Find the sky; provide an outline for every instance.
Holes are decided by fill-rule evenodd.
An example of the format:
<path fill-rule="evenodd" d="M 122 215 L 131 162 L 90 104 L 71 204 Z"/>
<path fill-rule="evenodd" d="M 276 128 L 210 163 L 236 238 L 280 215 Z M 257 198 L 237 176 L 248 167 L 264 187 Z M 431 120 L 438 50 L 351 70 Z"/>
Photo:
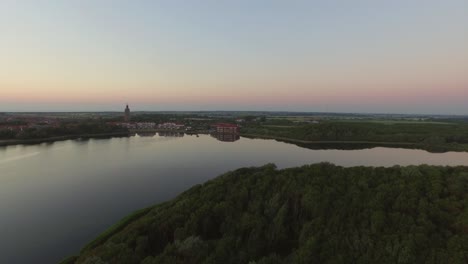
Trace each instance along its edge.
<path fill-rule="evenodd" d="M 253 110 L 331 112 L 445 114 L 468 115 L 468 2 L 464 0 L 357 0 L 353 1 L 337 0 L 238 0 L 234 1 L 222 0 L 125 0 L 1 0 L 0 5 L 0 111 L 122 111 L 127 102 L 133 110 Z"/>

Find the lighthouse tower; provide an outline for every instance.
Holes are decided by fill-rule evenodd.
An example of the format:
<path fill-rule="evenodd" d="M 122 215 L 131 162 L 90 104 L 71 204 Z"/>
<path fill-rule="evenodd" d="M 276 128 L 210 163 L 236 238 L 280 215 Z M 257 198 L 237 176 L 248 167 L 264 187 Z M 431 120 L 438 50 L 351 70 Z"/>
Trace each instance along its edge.
<path fill-rule="evenodd" d="M 128 105 L 127 103 L 124 113 L 124 121 L 126 122 L 130 122 L 130 110 Z"/>

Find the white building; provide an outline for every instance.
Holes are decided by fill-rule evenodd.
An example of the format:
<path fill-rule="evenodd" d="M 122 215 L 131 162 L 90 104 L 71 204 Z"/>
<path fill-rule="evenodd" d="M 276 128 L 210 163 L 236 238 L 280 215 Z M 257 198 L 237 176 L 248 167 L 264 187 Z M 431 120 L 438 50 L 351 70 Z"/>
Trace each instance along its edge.
<path fill-rule="evenodd" d="M 184 125 L 183 124 L 170 122 L 166 122 L 158 125 L 158 128 L 162 129 L 175 130 L 183 129 L 184 127 Z"/>
<path fill-rule="evenodd" d="M 139 122 L 135 124 L 137 129 L 155 129 L 156 127 L 156 123 L 152 122 Z"/>

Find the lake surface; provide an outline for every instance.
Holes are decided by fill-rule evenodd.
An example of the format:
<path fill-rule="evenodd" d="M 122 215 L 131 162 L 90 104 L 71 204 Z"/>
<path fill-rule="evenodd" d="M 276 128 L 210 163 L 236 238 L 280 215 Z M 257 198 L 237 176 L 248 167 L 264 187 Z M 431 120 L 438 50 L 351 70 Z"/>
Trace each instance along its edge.
<path fill-rule="evenodd" d="M 73 140 L 36 145 L 0 147 L 0 263 L 56 263 L 64 257 L 77 253 L 81 247 L 107 228 L 132 211 L 170 199 L 192 186 L 209 180 L 227 171 L 246 166 L 257 166 L 275 162 L 279 168 L 290 167 L 326 161 L 345 166 L 367 165 L 372 166 L 414 165 L 422 164 L 441 165 L 468 165 L 468 153 L 430 153 L 423 150 L 379 148 L 356 150 L 312 150 L 285 143 L 269 140 L 225 137 L 217 139 L 207 135 L 195 136 L 158 136 L 103 139 L 95 139 L 83 141 Z"/>

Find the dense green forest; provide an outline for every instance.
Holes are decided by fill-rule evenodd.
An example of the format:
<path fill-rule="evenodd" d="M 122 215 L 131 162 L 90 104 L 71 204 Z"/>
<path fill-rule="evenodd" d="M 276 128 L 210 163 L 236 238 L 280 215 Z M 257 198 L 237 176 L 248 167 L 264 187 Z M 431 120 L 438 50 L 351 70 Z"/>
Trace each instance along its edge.
<path fill-rule="evenodd" d="M 61 126 L 53 127 L 49 126 L 41 127 L 35 127 L 27 128 L 21 131 L 0 130 L 0 140 L 11 140 L 15 139 L 17 140 L 40 139 L 54 137 L 67 136 L 80 135 L 93 134 L 116 133 L 128 133 L 127 129 L 107 124 L 103 122 L 99 121 L 89 120 L 90 121 L 68 122 L 62 122 Z"/>
<path fill-rule="evenodd" d="M 301 263 L 468 263 L 468 167 L 454 167 L 416 166 L 383 168 L 361 167 L 345 168 L 325 163 L 279 170 L 273 164 L 255 168 L 243 168 L 223 175 L 202 185 L 195 186 L 171 201 L 139 211 L 127 217 L 85 247 L 79 256 L 67 259 L 64 263 L 141 263 L 145 264 L 162 263 L 240 263 L 261 264 Z"/>
<path fill-rule="evenodd" d="M 392 124 L 369 122 L 351 122 L 325 121 L 317 124 L 295 125 L 252 125 L 246 126 L 241 129 L 241 133 L 245 135 L 270 137 L 284 139 L 308 141 L 364 142 L 404 144 L 425 149 L 454 150 L 468 151 L 468 124 L 461 122 L 448 123 L 444 124 L 430 123 L 396 123 Z"/>

